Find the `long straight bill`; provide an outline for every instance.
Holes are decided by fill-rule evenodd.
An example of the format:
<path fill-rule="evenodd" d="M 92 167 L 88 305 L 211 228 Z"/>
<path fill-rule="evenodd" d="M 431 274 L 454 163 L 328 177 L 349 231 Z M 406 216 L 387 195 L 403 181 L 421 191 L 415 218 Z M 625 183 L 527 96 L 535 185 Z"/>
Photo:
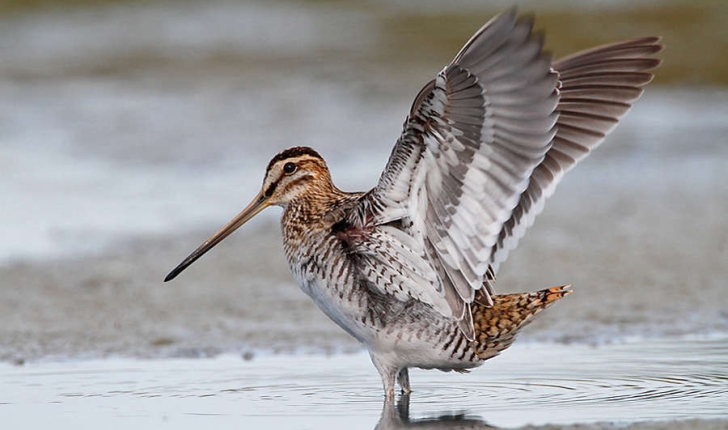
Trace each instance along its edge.
<path fill-rule="evenodd" d="M 244 209 L 234 218 L 213 235 L 193 252 L 173 270 L 165 277 L 164 282 L 172 280 L 190 265 L 223 240 L 229 235 L 256 215 L 268 206 L 268 202 L 261 191 L 249 205 Z"/>

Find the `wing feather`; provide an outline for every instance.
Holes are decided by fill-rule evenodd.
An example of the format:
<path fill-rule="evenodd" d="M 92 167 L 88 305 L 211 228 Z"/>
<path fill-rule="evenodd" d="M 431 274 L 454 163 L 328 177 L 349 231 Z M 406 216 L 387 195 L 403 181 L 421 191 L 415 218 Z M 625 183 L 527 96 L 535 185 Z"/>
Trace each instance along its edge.
<path fill-rule="evenodd" d="M 373 231 L 353 249 L 361 263 L 361 277 L 375 290 L 402 300 L 418 300 L 429 304 L 441 314 L 459 321 L 463 334 L 472 339 L 474 334 L 470 309 L 476 290 L 486 288 L 478 298 L 491 305 L 496 270 L 530 225 L 565 172 L 591 152 L 616 125 L 653 76 L 648 71 L 660 62 L 648 57 L 661 49 L 658 38 L 643 38 L 595 48 L 553 62 L 543 50 L 543 35 L 533 33 L 533 19 L 518 16 L 514 8 L 489 21 L 465 44 L 454 60 L 420 91 L 413 104 L 403 130 L 377 186 L 364 196 L 348 222 Z"/>
<path fill-rule="evenodd" d="M 543 210 L 545 200 L 553 194 L 556 186 L 565 174 L 597 147 L 614 128 L 643 92 L 643 87 L 651 81 L 653 76 L 649 71 L 659 65 L 660 60 L 648 57 L 661 51 L 660 38 L 648 37 L 593 48 L 564 58 L 555 62 L 553 66 L 559 73 L 561 98 L 558 107 L 559 116 L 557 121 L 558 131 L 543 161 L 533 172 L 529 186 L 521 195 L 520 200 L 511 217 L 504 225 L 493 251 L 493 271 L 495 272 L 534 221 L 536 216 Z"/>

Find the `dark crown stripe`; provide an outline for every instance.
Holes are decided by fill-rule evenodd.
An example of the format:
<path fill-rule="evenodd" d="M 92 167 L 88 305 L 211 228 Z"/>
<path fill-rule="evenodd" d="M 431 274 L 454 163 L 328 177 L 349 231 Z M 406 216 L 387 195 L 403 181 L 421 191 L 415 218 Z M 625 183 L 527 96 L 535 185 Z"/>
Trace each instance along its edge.
<path fill-rule="evenodd" d="M 307 155 L 323 160 L 323 159 L 316 151 L 311 148 L 307 147 L 300 146 L 298 147 L 293 147 L 285 150 L 276 155 L 270 162 L 267 167 L 266 173 L 271 169 L 273 165 L 280 161 L 293 158 L 299 157 L 303 155 Z"/>

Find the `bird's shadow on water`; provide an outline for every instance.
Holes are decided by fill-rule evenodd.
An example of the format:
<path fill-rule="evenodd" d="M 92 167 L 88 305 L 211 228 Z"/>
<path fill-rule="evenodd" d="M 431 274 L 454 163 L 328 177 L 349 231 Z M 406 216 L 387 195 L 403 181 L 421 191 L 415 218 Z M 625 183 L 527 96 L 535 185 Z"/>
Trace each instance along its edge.
<path fill-rule="evenodd" d="M 452 413 L 437 415 L 430 417 L 415 419 L 410 419 L 410 396 L 406 394 L 402 394 L 396 404 L 390 401 L 384 401 L 381 417 L 374 430 L 418 429 L 449 429 L 494 430 L 498 428 L 488 425 L 485 421 L 480 418 L 467 415 L 467 413 Z"/>

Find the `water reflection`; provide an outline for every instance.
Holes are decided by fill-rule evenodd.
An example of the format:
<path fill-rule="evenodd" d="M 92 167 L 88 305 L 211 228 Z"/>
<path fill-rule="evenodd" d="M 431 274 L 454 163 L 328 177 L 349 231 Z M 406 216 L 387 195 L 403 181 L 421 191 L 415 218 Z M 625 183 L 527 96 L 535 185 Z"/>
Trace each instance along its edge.
<path fill-rule="evenodd" d="M 496 427 L 490 426 L 482 419 L 468 415 L 464 413 L 434 415 L 430 417 L 415 419 L 410 419 L 410 395 L 404 393 L 398 400 L 396 406 L 394 403 L 385 401 L 380 419 L 374 430 L 422 429 L 448 429 L 452 430 L 461 429 L 481 430 L 496 429 Z"/>

